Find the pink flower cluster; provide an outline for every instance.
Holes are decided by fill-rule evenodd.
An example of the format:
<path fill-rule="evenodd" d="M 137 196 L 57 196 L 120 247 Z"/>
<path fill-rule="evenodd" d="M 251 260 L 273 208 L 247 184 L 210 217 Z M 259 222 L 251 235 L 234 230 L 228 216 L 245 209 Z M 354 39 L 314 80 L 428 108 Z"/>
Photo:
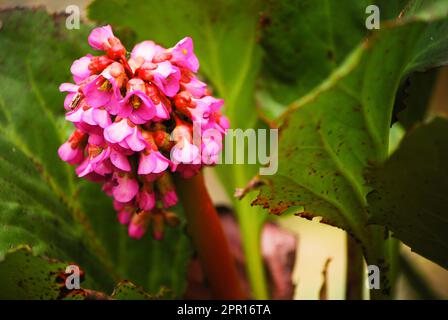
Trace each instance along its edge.
<path fill-rule="evenodd" d="M 136 45 L 129 54 L 118 38 L 113 35 L 112 28 L 108 25 L 93 30 L 87 39 L 92 48 L 105 52 L 100 56 L 87 55 L 75 61 L 70 68 L 75 83 L 63 83 L 59 90 L 67 93 L 64 104 L 66 111 L 66 119 L 74 124 L 75 130 L 58 151 L 60 158 L 72 165 L 77 165 L 76 172 L 78 176 L 103 184 L 103 190 L 113 198 L 119 221 L 128 226 L 129 236 L 140 239 L 151 226 L 154 238 L 161 239 L 164 225 L 175 225 L 179 219 L 165 209 L 175 205 L 178 201 L 170 172 L 177 172 L 185 178 L 195 175 L 203 165 L 211 165 L 216 163 L 222 147 L 222 137 L 229 126 L 227 120 L 221 113 L 223 101 L 210 95 L 206 84 L 195 77 L 199 67 L 198 60 L 193 51 L 192 38 L 185 38 L 168 50 L 150 41 L 144 41 Z"/>

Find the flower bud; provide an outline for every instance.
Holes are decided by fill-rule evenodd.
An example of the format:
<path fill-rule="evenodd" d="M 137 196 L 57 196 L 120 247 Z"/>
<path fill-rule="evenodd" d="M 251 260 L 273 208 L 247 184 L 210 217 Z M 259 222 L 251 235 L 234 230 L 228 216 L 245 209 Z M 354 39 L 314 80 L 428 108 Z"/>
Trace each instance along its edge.
<path fill-rule="evenodd" d="M 152 212 L 151 225 L 152 231 L 152 235 L 155 240 L 160 240 L 163 238 L 164 232 L 164 215 L 162 211 L 160 210 L 155 210 Z"/>
<path fill-rule="evenodd" d="M 92 58 L 88 67 L 88 68 L 91 72 L 93 74 L 102 72 L 104 69 L 112 63 L 113 63 L 113 60 L 112 60 L 106 56 L 100 56 L 96 57 L 92 57 Z"/>
<path fill-rule="evenodd" d="M 178 201 L 177 195 L 175 191 L 174 183 L 173 182 L 170 174 L 168 173 L 164 173 L 157 179 L 156 183 L 157 189 L 161 197 L 164 208 L 167 208 L 176 205 Z"/>
<path fill-rule="evenodd" d="M 131 238 L 140 239 L 141 239 L 146 232 L 151 221 L 151 212 L 149 211 L 143 211 L 143 210 L 134 214 L 132 218 L 128 228 L 128 233 Z"/>
<path fill-rule="evenodd" d="M 115 37 L 108 39 L 108 45 L 106 51 L 106 53 L 110 58 L 115 60 L 122 57 L 126 55 L 126 50 L 119 39 Z"/>
<path fill-rule="evenodd" d="M 166 224 L 170 227 L 174 227 L 178 225 L 179 225 L 180 221 L 179 217 L 173 212 L 169 211 L 168 211 L 164 213 L 164 216 Z"/>

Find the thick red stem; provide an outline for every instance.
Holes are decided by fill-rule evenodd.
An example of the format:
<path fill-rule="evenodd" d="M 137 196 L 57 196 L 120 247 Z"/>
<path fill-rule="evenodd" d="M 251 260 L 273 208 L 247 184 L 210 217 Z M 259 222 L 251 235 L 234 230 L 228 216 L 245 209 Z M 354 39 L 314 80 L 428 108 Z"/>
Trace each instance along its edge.
<path fill-rule="evenodd" d="M 176 190 L 179 196 L 186 215 L 188 228 L 197 250 L 212 293 L 215 299 L 245 299 L 245 296 L 241 288 L 234 261 L 230 253 L 229 246 L 222 227 L 219 217 L 207 191 L 202 173 L 198 173 L 195 177 L 188 179 L 176 178 Z"/>

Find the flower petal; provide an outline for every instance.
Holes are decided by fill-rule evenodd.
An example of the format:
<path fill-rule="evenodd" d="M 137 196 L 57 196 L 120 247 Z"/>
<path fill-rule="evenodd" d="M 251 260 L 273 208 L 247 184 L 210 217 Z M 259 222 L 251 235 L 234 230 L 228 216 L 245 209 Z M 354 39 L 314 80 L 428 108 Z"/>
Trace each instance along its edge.
<path fill-rule="evenodd" d="M 155 193 L 153 192 L 149 192 L 143 188 L 138 194 L 137 197 L 137 201 L 139 208 L 143 210 L 148 211 L 152 210 L 155 206 L 156 202 Z"/>
<path fill-rule="evenodd" d="M 139 188 L 137 180 L 129 177 L 126 175 L 122 176 L 118 175 L 116 175 L 116 179 L 118 183 L 118 185 L 114 187 L 113 188 L 112 192 L 114 199 L 120 202 L 128 202 L 132 200 L 136 195 L 138 191 Z"/>
<path fill-rule="evenodd" d="M 146 156 L 143 152 L 140 156 L 138 170 L 138 174 L 140 175 L 144 175 L 148 174 L 153 173 L 153 172 L 157 165 L 157 160 L 156 158 L 153 154 L 153 152 L 151 152 L 147 155 Z"/>
<path fill-rule="evenodd" d="M 112 150 L 110 154 L 110 159 L 113 165 L 119 169 L 127 172 L 131 171 L 131 166 L 127 157 L 121 153 L 116 151 L 117 150 Z"/>
<path fill-rule="evenodd" d="M 156 44 L 152 41 L 144 41 L 135 45 L 131 53 L 131 57 L 132 59 L 136 59 L 137 57 L 141 57 L 145 59 L 147 61 L 152 61 L 153 57 L 158 53 L 162 52 L 166 49 Z"/>
<path fill-rule="evenodd" d="M 92 117 L 95 123 L 101 127 L 101 128 L 105 128 L 112 124 L 109 114 L 105 109 L 93 109 L 93 112 Z"/>
<path fill-rule="evenodd" d="M 78 59 L 74 61 L 70 69 L 71 72 L 76 83 L 80 83 L 91 75 L 91 72 L 89 68 L 90 62 L 91 64 L 92 55 L 89 54 L 85 56 Z"/>
<path fill-rule="evenodd" d="M 121 121 L 113 123 L 104 129 L 104 136 L 107 141 L 111 143 L 118 143 L 122 141 L 129 136 L 134 132 L 134 130 L 130 125 L 129 127 L 128 120 L 126 119 L 122 119 Z"/>
<path fill-rule="evenodd" d="M 126 142 L 130 149 L 136 152 L 142 151 L 146 147 L 146 143 L 143 137 L 139 131 L 137 126 L 135 126 L 131 135 L 130 135 L 126 138 Z"/>
<path fill-rule="evenodd" d="M 111 26 L 110 25 L 106 25 L 106 26 L 96 28 L 92 30 L 88 38 L 88 42 L 93 49 L 100 50 L 104 50 L 104 44 L 107 43 L 108 39 L 114 37 Z"/>
<path fill-rule="evenodd" d="M 199 63 L 197 58 L 194 53 L 193 42 L 190 37 L 186 37 L 178 42 L 172 50 L 172 57 L 171 61 L 182 67 L 187 68 L 193 72 L 197 72 L 199 68 Z"/>

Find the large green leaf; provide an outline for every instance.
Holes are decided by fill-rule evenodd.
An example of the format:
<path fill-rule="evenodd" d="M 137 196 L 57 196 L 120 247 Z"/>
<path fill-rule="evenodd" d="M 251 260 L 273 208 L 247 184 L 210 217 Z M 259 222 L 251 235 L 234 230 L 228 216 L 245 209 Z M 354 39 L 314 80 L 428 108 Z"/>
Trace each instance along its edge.
<path fill-rule="evenodd" d="M 162 285 L 171 288 L 177 295 L 181 295 L 184 289 L 187 263 L 191 254 L 190 242 L 183 229 L 183 225 L 167 231 L 165 239 L 161 243 L 151 239 L 149 235 L 140 241 L 129 239 L 125 228 L 117 222 L 111 199 L 105 196 L 98 185 L 78 179 L 74 174 L 74 169 L 58 159 L 57 148 L 68 136 L 68 126 L 63 119 L 63 96 L 58 90 L 59 83 L 69 81 L 69 70 L 72 60 L 87 53 L 87 37 L 90 27 L 83 26 L 80 30 L 66 30 L 63 16 L 51 17 L 43 10 L 17 10 L 0 11 L 2 26 L 0 30 L 0 259 L 11 248 L 28 243 L 34 255 L 43 255 L 63 261 L 74 261 L 86 271 L 86 285 L 93 289 L 111 293 L 115 280 L 128 279 L 141 285 L 150 292 L 157 292 Z"/>
<path fill-rule="evenodd" d="M 75 290 L 67 290 L 65 282 L 68 276 L 72 274 L 66 270 L 69 263 L 43 257 L 33 255 L 31 248 L 27 246 L 19 246 L 19 247 L 9 250 L 0 261 L 0 299 L 29 300 L 27 299 L 38 300 L 71 299 L 83 300 L 86 299 L 107 299 L 128 300 L 159 299 L 168 297 L 166 289 L 161 290 L 157 295 L 152 296 L 145 292 L 143 289 L 128 281 L 123 281 L 117 284 L 111 296 L 107 293 L 90 290 L 81 287 Z M 83 280 L 80 268 L 80 282 L 84 281 Z"/>
<path fill-rule="evenodd" d="M 405 128 L 409 129 L 423 122 L 428 115 L 430 104 L 439 69 L 435 68 L 425 72 L 416 72 L 403 82 L 397 94 L 394 107 L 395 119 L 392 120 L 398 120 Z"/>
<path fill-rule="evenodd" d="M 32 254 L 30 247 L 19 247 L 5 254 L 0 261 L 0 294 L 0 299 L 55 299 L 62 298 L 62 287 L 65 283 L 60 283 L 60 275 L 64 274 L 68 264 L 57 261 L 37 257 Z"/>
<path fill-rule="evenodd" d="M 446 199 L 448 192 L 448 120 L 436 119 L 431 123 L 417 128 L 409 133 L 404 139 L 396 152 L 381 166 L 372 172 L 373 182 L 375 190 L 368 195 L 369 211 L 371 215 L 371 222 L 384 225 L 391 229 L 394 235 L 408 245 L 415 251 L 447 268 L 448 268 L 448 203 Z"/>
<path fill-rule="evenodd" d="M 375 227 L 366 227 L 368 220 L 366 194 L 373 188 L 365 178 L 365 171 L 370 165 L 387 160 L 389 129 L 395 93 L 403 76 L 417 69 L 444 62 L 446 52 L 448 23 L 446 17 L 448 1 L 429 1 L 430 6 L 414 16 L 403 18 L 399 21 L 385 25 L 359 46 L 347 59 L 323 84 L 301 99 L 293 103 L 281 119 L 282 123 L 279 145 L 279 169 L 276 175 L 265 178 L 265 185 L 254 203 L 269 208 L 271 213 L 280 214 L 291 206 L 304 206 L 301 216 L 323 216 L 323 221 L 347 230 L 360 241 L 369 262 L 382 266 L 382 258 L 378 256 L 383 232 Z"/>
<path fill-rule="evenodd" d="M 89 272 L 89 279 L 95 283 L 94 287 L 111 288 L 113 284 L 112 276 L 109 271 L 112 265 L 101 246 L 94 237 L 93 232 L 84 213 L 79 210 L 79 206 L 73 199 L 75 188 L 74 176 L 71 169 L 58 158 L 57 149 L 63 140 L 63 130 L 58 125 L 56 110 L 62 106 L 63 97 L 58 91 L 58 84 L 68 78 L 68 69 L 71 59 L 78 55 L 82 47 L 75 42 L 77 37 L 87 34 L 83 31 L 67 32 L 42 10 L 33 11 L 25 10 L 8 10 L 0 13 L 3 26 L 0 32 L 0 109 L 1 118 L 0 133 L 0 182 L 1 186 L 0 199 L 1 212 L 0 217 L 0 254 L 4 255 L 7 249 L 17 245 L 28 244 L 33 248 L 34 254 L 43 254 L 63 260 L 76 260 Z M 72 46 L 72 54 L 68 55 L 67 46 Z"/>
<path fill-rule="evenodd" d="M 370 31 L 365 26 L 365 22 L 368 16 L 365 9 L 370 5 L 377 5 L 380 11 L 381 22 L 396 18 L 407 4 L 409 0 L 342 0 L 338 1 L 326 0 L 269 0 L 261 19 L 261 44 L 266 53 L 263 62 L 263 78 L 258 96 L 259 104 L 267 118 L 274 118 L 280 114 L 288 104 L 307 93 L 327 78 L 345 60 L 348 55 Z"/>

